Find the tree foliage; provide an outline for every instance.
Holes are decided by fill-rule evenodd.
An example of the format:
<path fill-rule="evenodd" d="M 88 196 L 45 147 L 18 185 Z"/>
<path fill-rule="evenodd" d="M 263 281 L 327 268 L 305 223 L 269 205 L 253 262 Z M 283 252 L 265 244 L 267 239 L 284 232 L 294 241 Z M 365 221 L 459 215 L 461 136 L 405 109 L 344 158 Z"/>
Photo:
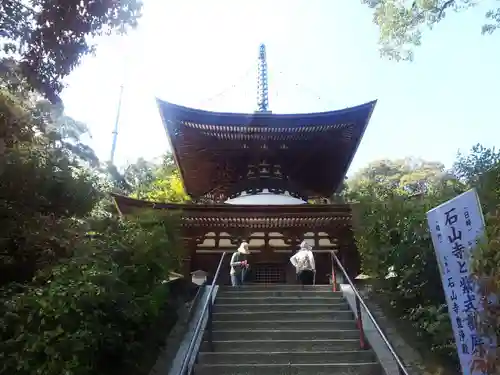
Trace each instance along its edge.
<path fill-rule="evenodd" d="M 384 160 L 374 162 L 362 170 L 349 181 L 348 199 L 358 202 L 355 206 L 360 223 L 355 237 L 362 257 L 364 272 L 373 278 L 376 291 L 388 300 L 395 311 L 412 323 L 418 336 L 422 337 L 435 352 L 456 361 L 456 351 L 436 257 L 428 229 L 426 212 L 472 187 L 477 189 L 489 222 L 491 245 L 477 250 L 475 261 L 477 275 L 500 275 L 497 240 L 500 226 L 491 224 L 495 221 L 500 222 L 496 208 L 500 200 L 500 167 L 498 153 L 494 150 L 476 144 L 468 154 L 459 154 L 451 171 L 446 171 L 440 163 L 397 161 Z M 490 321 L 488 326 L 497 328 L 497 323 Z M 495 281 L 500 286 L 499 278 L 495 276 Z"/>
<path fill-rule="evenodd" d="M 89 238 L 81 238 L 75 243 L 71 257 L 39 275 L 34 284 L 18 287 L 4 288 L 0 298 L 3 308 L 0 324 L 0 373 L 25 375 L 40 374 L 52 375 L 67 374 L 106 374 L 137 373 L 141 357 L 145 355 L 142 343 L 157 323 L 162 309 L 168 306 L 168 287 L 164 282 L 170 271 L 179 267 L 179 257 L 175 218 L 148 216 L 131 221 L 110 220 L 93 229 L 100 235 Z M 142 369 L 142 373 L 147 373 L 150 369 Z"/>
<path fill-rule="evenodd" d="M 484 149 L 477 145 L 471 157 L 462 158 L 462 165 L 469 165 L 471 170 L 477 170 L 479 174 L 471 179 L 479 186 L 479 194 L 485 215 L 486 233 L 484 240 L 475 250 L 472 257 L 472 264 L 473 274 L 479 286 L 480 292 L 483 298 L 480 302 L 483 308 L 479 313 L 479 330 L 484 334 L 490 337 L 500 337 L 500 305 L 497 300 L 500 292 L 500 164 L 498 154 L 494 149 Z M 488 369 L 488 374 L 497 374 L 500 367 L 500 349 L 497 345 L 496 352 L 490 350 L 490 356 L 486 365 Z M 488 303 L 491 296 L 494 296 L 492 303 Z"/>
<path fill-rule="evenodd" d="M 158 164 L 140 159 L 135 163 L 128 166 L 125 170 L 123 176 L 126 186 L 126 191 L 131 197 L 158 202 L 171 203 L 180 203 L 189 201 L 190 199 L 185 192 L 179 172 L 170 153 L 163 156 L 161 163 Z"/>
<path fill-rule="evenodd" d="M 77 123 L 62 115 L 59 110 L 54 110 L 44 102 L 39 102 L 32 105 L 19 101 L 6 91 L 0 93 L 0 142 L 2 153 L 0 160 L 0 240 L 2 251 L 0 257 L 0 283 L 13 280 L 20 281 L 29 280 L 37 270 L 61 257 L 68 256 L 76 240 L 75 231 L 80 224 L 75 219 L 84 217 L 90 212 L 100 196 L 97 186 L 97 180 L 88 169 L 80 168 L 80 162 L 87 161 L 91 164 L 95 162 L 95 155 L 83 144 L 78 141 L 78 132 L 84 132 L 84 128 L 80 126 L 73 131 L 68 130 L 69 122 Z"/>
<path fill-rule="evenodd" d="M 383 198 L 394 194 L 411 196 L 417 194 L 425 194 L 445 186 L 452 186 L 457 183 L 456 179 L 447 172 L 443 164 L 438 162 L 431 162 L 414 158 L 407 158 L 398 160 L 379 160 L 372 162 L 366 167 L 357 172 L 349 181 L 349 187 L 351 191 L 355 191 L 358 195 L 365 193 L 370 197 L 373 193 L 379 198 Z"/>
<path fill-rule="evenodd" d="M 467 183 L 473 185 L 481 184 L 481 182 L 487 182 L 488 172 L 497 167 L 500 160 L 500 152 L 493 148 L 487 148 L 479 144 L 475 144 L 468 154 L 458 153 L 457 159 L 453 166 L 453 172 L 458 178 Z"/>
<path fill-rule="evenodd" d="M 414 0 L 408 1 L 386 0 L 361 0 L 374 10 L 373 21 L 379 28 L 379 39 L 381 55 L 396 60 L 413 60 L 412 48 L 421 44 L 424 31 L 444 20 L 449 13 L 465 11 L 478 3 L 474 0 Z M 495 6 L 491 0 L 492 7 L 485 15 L 486 19 L 482 29 L 482 34 L 492 34 L 500 25 L 500 6 Z"/>
<path fill-rule="evenodd" d="M 164 339 L 164 332 L 155 333 L 155 327 L 166 311 L 171 319 L 176 318 L 165 282 L 171 272 L 179 269 L 180 250 L 177 231 L 178 225 L 175 217 L 146 214 L 136 219 L 120 219 L 106 211 L 107 192 L 118 186 L 107 172 L 116 169 L 102 165 L 82 139 L 87 130 L 85 125 L 65 115 L 62 107 L 6 84 L 4 76 L 0 82 L 0 366 L 1 374 L 66 374 L 70 375 L 109 374 L 146 374 L 151 369 L 139 368 L 146 349 L 145 344 L 151 337 Z"/>
<path fill-rule="evenodd" d="M 360 171 L 349 183 L 349 191 L 347 195 L 350 200 L 358 202 L 355 206 L 361 224 L 356 233 L 357 244 L 362 258 L 363 272 L 373 278 L 377 292 L 389 300 L 391 306 L 399 314 L 413 323 L 419 336 L 431 343 L 433 350 L 448 354 L 452 354 L 453 340 L 442 288 L 436 288 L 441 282 L 435 254 L 427 227 L 426 212 L 449 198 L 462 191 L 459 183 L 451 179 L 441 163 L 420 160 L 406 159 L 376 161 Z"/>
<path fill-rule="evenodd" d="M 13 58 L 19 63 L 18 68 L 19 77 L 26 79 L 30 88 L 34 88 L 45 95 L 49 100 L 54 101 L 58 99 L 57 95 L 63 88 L 61 80 L 65 77 L 80 63 L 83 56 L 93 52 L 95 47 L 92 43 L 92 38 L 117 31 L 123 33 L 129 28 L 136 26 L 140 13 L 142 4 L 141 0 L 129 0 L 119 1 L 107 0 L 103 1 L 87 0 L 2 0 L 0 4 L 0 46 L 6 55 Z M 12 67 L 1 63 L 3 70 Z"/>

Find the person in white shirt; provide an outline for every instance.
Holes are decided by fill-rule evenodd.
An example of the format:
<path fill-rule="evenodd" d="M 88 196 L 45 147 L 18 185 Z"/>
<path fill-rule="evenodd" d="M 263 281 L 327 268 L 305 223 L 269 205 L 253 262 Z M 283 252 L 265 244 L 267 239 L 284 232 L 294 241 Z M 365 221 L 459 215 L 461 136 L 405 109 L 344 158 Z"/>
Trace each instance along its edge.
<path fill-rule="evenodd" d="M 305 240 L 300 244 L 300 248 L 298 252 L 290 258 L 290 261 L 296 269 L 298 279 L 302 285 L 314 285 L 315 267 L 315 263 L 314 256 L 312 252 L 312 248 Z"/>

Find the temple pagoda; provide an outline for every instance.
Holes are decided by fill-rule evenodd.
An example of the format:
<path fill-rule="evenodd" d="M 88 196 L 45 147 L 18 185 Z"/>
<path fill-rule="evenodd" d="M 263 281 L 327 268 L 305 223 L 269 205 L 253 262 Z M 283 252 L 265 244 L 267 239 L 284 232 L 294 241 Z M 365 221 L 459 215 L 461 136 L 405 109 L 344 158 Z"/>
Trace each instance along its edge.
<path fill-rule="evenodd" d="M 297 249 L 300 242 L 305 239 L 313 246 L 317 265 L 317 283 L 327 283 L 331 270 L 330 251 L 336 249 L 347 271 L 354 277 L 359 273 L 360 263 L 352 229 L 352 212 L 349 204 L 330 204 L 330 199 L 341 186 L 373 111 L 376 101 L 350 108 L 327 112 L 304 114 L 272 114 L 268 108 L 267 85 L 267 68 L 265 47 L 261 44 L 258 62 L 258 111 L 251 114 L 219 113 L 189 108 L 158 100 L 159 106 L 167 136 L 187 194 L 192 198 L 193 204 L 169 204 L 137 200 L 114 194 L 114 199 L 121 214 L 132 214 L 134 210 L 148 208 L 181 212 L 184 243 L 184 272 L 186 276 L 198 269 L 213 274 L 224 251 L 234 251 L 240 241 L 246 240 L 250 243 L 252 271 L 251 282 L 295 282 L 295 273 L 288 260 Z M 223 274 L 222 281 L 229 282 L 229 275 Z M 322 204 L 310 204 L 311 199 Z"/>

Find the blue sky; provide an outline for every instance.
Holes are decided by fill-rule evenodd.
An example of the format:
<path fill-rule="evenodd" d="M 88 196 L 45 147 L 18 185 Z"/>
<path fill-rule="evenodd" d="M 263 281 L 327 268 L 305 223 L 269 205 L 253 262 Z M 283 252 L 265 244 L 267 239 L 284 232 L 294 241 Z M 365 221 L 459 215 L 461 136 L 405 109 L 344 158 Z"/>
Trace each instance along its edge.
<path fill-rule="evenodd" d="M 155 96 L 180 105 L 216 111 L 251 112 L 256 109 L 256 76 L 258 47 L 261 42 L 266 44 L 269 65 L 270 107 L 274 113 L 314 112 L 339 109 L 378 99 L 378 103 L 350 171 L 355 171 L 374 159 L 413 156 L 440 161 L 450 167 L 458 149 L 467 150 L 476 143 L 494 147 L 499 138 L 500 76 L 500 33 L 481 37 L 480 30 L 487 6 L 496 3 L 492 0 L 462 14 L 453 14 L 424 36 L 423 46 L 416 49 L 415 62 L 397 63 L 380 58 L 377 45 L 378 31 L 372 20 L 371 10 L 355 0 L 275 0 L 259 1 L 145 0 L 144 15 L 137 30 L 124 37 L 107 37 L 100 40 L 96 55 L 86 58 L 81 66 L 68 78 L 63 97 L 68 115 L 87 123 L 93 136 L 91 144 L 103 160 L 109 159 L 120 84 L 125 84 L 115 164 L 123 165 L 140 157 L 152 159 L 169 149 L 155 100 Z"/>

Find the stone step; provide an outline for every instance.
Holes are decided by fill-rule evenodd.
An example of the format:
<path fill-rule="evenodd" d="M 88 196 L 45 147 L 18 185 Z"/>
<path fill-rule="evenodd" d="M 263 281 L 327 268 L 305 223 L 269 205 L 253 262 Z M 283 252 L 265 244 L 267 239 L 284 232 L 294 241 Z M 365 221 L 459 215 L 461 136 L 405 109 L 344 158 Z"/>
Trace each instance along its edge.
<path fill-rule="evenodd" d="M 238 320 L 233 321 L 225 320 L 227 321 L 213 320 L 213 331 L 226 330 L 300 330 L 304 331 L 311 330 L 356 330 L 356 324 L 354 320 L 321 320 L 307 319 L 307 316 L 303 321 L 295 320 L 265 320 L 261 321 L 257 320 L 244 321 Z"/>
<path fill-rule="evenodd" d="M 341 296 L 328 297 L 326 296 L 322 297 L 308 296 L 282 297 L 251 297 L 247 298 L 246 296 L 232 297 L 221 297 L 217 296 L 216 300 L 216 304 L 263 304 L 267 305 L 282 304 L 313 304 L 324 303 L 335 304 L 344 303 L 347 301 Z"/>
<path fill-rule="evenodd" d="M 351 310 L 335 311 L 313 310 L 309 311 L 275 311 L 253 312 L 215 312 L 213 315 L 213 321 L 239 321 L 243 322 L 254 321 L 268 321 L 291 320 L 321 320 L 325 321 L 338 320 L 354 320 L 354 315 Z"/>
<path fill-rule="evenodd" d="M 213 341 L 213 350 L 216 352 L 271 352 L 275 351 L 282 352 L 299 352 L 320 351 L 356 350 L 360 350 L 360 343 L 359 339 L 315 340 L 300 339 L 296 340 L 248 340 L 226 341 Z M 202 346 L 201 351 L 207 352 L 210 351 L 210 345 L 206 340 Z"/>
<path fill-rule="evenodd" d="M 272 364 L 232 364 L 198 365 L 195 370 L 196 375 L 382 375 L 383 371 L 380 365 L 375 362 L 369 362 L 365 363 L 338 363 L 316 364 L 294 364 L 290 365 Z"/>
<path fill-rule="evenodd" d="M 268 352 L 252 352 L 248 351 L 224 353 L 225 352 L 199 352 L 199 363 L 208 364 L 302 364 L 346 363 L 357 363 L 376 362 L 376 357 L 373 351 L 369 350 L 353 350 L 349 351 L 342 351 L 290 352 L 280 352 L 276 351 Z"/>
<path fill-rule="evenodd" d="M 349 329 L 354 327 L 353 323 L 349 321 L 348 329 L 321 329 L 325 326 L 323 324 L 320 329 L 314 329 L 300 330 L 295 323 L 291 329 L 278 329 L 275 327 L 267 330 L 259 329 L 253 329 L 250 327 L 238 327 L 238 329 L 229 330 L 213 330 L 213 336 L 214 340 L 226 341 L 237 340 L 247 340 L 251 341 L 266 340 L 359 340 L 360 332 L 356 329 Z M 335 326 L 339 326 L 341 322 L 337 321 Z M 231 322 L 221 322 L 223 325 Z M 317 322 L 306 322 L 315 324 Z"/>
<path fill-rule="evenodd" d="M 325 297 L 335 298 L 333 297 L 343 298 L 342 293 L 325 290 L 274 290 L 270 289 L 254 290 L 249 290 L 247 291 L 243 289 L 237 290 L 232 289 L 230 290 L 223 290 L 217 293 L 217 297 L 222 298 L 233 297 L 248 298 L 255 297 L 259 298 L 274 297 Z"/>
<path fill-rule="evenodd" d="M 350 307 L 348 303 L 336 304 L 325 303 L 305 304 L 298 303 L 292 304 L 271 304 L 273 305 L 259 303 L 257 304 L 228 304 L 216 303 L 214 307 L 214 312 L 219 313 L 257 312 L 265 312 L 271 310 L 271 309 L 276 312 L 289 312 L 326 311 L 332 312 L 341 311 L 350 311 Z"/>
<path fill-rule="evenodd" d="M 233 287 L 229 286 L 224 286 L 221 290 L 228 291 L 235 290 L 250 291 L 273 290 L 287 290 L 291 291 L 296 290 L 303 290 L 326 291 L 333 292 L 332 285 L 326 284 L 310 285 L 302 286 L 298 284 L 246 284 L 237 289 Z"/>

